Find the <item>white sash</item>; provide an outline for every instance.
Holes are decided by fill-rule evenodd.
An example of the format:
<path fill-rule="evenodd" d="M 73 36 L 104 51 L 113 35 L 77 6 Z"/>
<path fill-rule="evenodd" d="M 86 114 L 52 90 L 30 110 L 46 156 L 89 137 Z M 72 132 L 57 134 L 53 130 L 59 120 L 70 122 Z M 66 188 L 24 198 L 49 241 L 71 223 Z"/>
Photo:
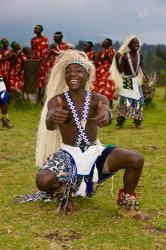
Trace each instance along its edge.
<path fill-rule="evenodd" d="M 119 95 L 125 97 L 133 99 L 138 100 L 141 98 L 141 94 L 139 88 L 139 86 L 138 77 L 132 77 L 132 85 L 133 89 L 128 89 L 122 88 Z"/>
<path fill-rule="evenodd" d="M 67 151 L 72 157 L 75 162 L 77 169 L 77 174 L 80 175 L 89 175 L 94 164 L 98 156 L 101 155 L 101 154 L 105 148 L 105 147 L 98 142 L 97 143 L 97 144 L 89 146 L 85 151 L 86 152 L 82 152 L 80 148 L 78 147 L 68 145 L 64 144 L 61 145 L 61 149 Z"/>

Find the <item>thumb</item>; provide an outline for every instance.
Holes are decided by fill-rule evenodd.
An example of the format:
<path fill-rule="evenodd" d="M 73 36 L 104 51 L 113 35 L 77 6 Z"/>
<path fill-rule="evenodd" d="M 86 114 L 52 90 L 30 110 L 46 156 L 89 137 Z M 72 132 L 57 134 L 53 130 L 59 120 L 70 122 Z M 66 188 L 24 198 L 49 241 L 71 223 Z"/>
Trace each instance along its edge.
<path fill-rule="evenodd" d="M 97 110 L 97 114 L 101 113 L 103 110 L 103 104 L 102 100 L 99 100 Z"/>
<path fill-rule="evenodd" d="M 57 96 L 56 106 L 60 109 L 62 109 L 63 105 L 63 102 L 61 97 L 59 96 Z"/>

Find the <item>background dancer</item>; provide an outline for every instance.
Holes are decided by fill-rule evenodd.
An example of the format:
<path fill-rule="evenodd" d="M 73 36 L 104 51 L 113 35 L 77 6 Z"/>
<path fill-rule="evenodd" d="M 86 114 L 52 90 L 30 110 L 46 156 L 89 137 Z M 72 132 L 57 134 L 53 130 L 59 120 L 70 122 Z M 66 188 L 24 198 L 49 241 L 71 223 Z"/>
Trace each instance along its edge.
<path fill-rule="evenodd" d="M 39 100 L 43 100 L 42 99 L 44 96 L 44 90 L 47 82 L 48 70 L 48 66 L 46 62 L 44 63 L 42 62 L 46 59 L 48 52 L 48 38 L 42 34 L 43 30 L 43 26 L 41 25 L 36 25 L 34 28 L 34 32 L 36 35 L 36 36 L 32 38 L 31 43 L 32 59 L 37 60 L 38 60 L 40 64 L 40 68 L 38 80 L 38 87 L 39 91 L 38 94 Z"/>
<path fill-rule="evenodd" d="M 2 50 L 0 51 L 1 59 L 0 67 L 1 69 L 1 75 L 3 78 L 3 80 L 5 84 L 7 91 L 10 91 L 10 85 L 8 80 L 10 67 L 10 61 L 8 60 L 8 56 L 10 53 L 9 44 L 9 40 L 7 38 L 3 38 L 2 40 L 1 38 Z M 2 60 L 3 58 L 3 62 Z"/>
<path fill-rule="evenodd" d="M 96 59 L 96 54 L 94 49 L 93 51 L 93 46 L 94 46 L 92 42 L 90 41 L 88 41 L 84 43 L 83 50 L 87 55 L 89 60 L 91 60 L 94 64 Z"/>
<path fill-rule="evenodd" d="M 112 106 L 112 102 L 114 97 L 115 86 L 110 76 L 110 72 L 109 70 L 113 59 L 116 53 L 115 49 L 112 48 L 112 40 L 106 37 L 102 43 L 102 48 L 99 52 L 97 57 L 96 58 L 95 62 L 96 70 L 96 78 L 93 84 L 93 88 L 94 92 L 97 92 L 104 95 L 108 98 L 110 102 L 110 106 Z"/>
<path fill-rule="evenodd" d="M 61 51 L 62 52 L 64 50 L 73 49 L 73 45 L 69 44 L 71 43 L 65 42 L 63 40 L 63 33 L 60 31 L 56 31 L 58 32 L 55 32 L 53 37 L 54 41 L 54 42 L 55 43 L 51 44 L 48 55 L 46 59 L 47 62 L 48 60 L 48 64 L 49 70 L 51 70 L 55 63 L 57 58 Z"/>
<path fill-rule="evenodd" d="M 10 123 L 8 113 L 8 105 L 10 98 L 9 94 L 7 90 L 7 85 L 9 70 L 10 64 L 8 60 L 7 60 L 9 53 L 9 48 L 8 50 L 9 42 L 6 37 L 1 40 L 0 60 L 0 106 L 2 117 L 2 127 L 9 128 L 7 129 L 13 128 L 13 125 Z M 5 78 L 5 82 L 4 80 Z"/>
<path fill-rule="evenodd" d="M 125 40 L 118 52 L 110 69 L 111 77 L 114 81 L 116 86 L 117 91 L 119 91 L 119 95 L 117 107 L 117 123 L 116 127 L 121 128 L 127 118 L 132 118 L 136 128 L 139 128 L 143 119 L 143 107 L 144 101 L 141 86 L 144 80 L 149 81 L 143 72 L 142 65 L 143 58 L 140 54 L 140 44 L 138 38 L 135 36 L 131 36 Z"/>

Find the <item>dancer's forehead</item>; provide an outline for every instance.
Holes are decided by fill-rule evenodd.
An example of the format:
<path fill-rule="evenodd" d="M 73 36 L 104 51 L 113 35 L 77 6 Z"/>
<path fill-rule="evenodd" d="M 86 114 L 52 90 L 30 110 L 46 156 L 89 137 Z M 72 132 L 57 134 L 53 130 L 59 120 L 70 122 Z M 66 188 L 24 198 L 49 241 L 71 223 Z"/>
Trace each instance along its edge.
<path fill-rule="evenodd" d="M 130 42 L 130 44 L 137 43 L 139 43 L 139 40 L 137 38 L 133 38 Z"/>
<path fill-rule="evenodd" d="M 76 65 L 77 68 L 80 67 L 84 69 L 88 74 L 89 72 L 89 66 L 85 61 L 74 59 L 73 59 L 69 61 L 68 62 L 66 65 L 66 69 L 71 65 Z"/>
<path fill-rule="evenodd" d="M 77 70 L 81 70 L 83 72 L 87 74 L 89 74 L 87 70 L 81 65 L 76 63 L 72 63 L 68 65 L 67 66 L 65 71 L 71 70 L 69 71 Z"/>

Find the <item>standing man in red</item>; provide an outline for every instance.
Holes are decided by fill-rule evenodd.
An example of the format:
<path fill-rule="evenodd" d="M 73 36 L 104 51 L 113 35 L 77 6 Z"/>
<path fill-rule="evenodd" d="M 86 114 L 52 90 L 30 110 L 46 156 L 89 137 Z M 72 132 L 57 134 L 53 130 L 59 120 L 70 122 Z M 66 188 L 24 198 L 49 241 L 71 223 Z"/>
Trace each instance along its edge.
<path fill-rule="evenodd" d="M 95 62 L 95 51 L 91 48 L 93 48 L 93 43 L 91 41 L 87 41 L 87 43 L 86 41 L 83 47 L 84 52 L 87 54 L 89 60 L 93 62 Z"/>
<path fill-rule="evenodd" d="M 38 77 L 39 98 L 42 98 L 44 93 L 44 89 L 46 84 L 48 72 L 48 67 L 47 63 L 41 63 L 44 61 L 48 54 L 48 39 L 46 36 L 42 35 L 43 27 L 42 25 L 36 25 L 34 28 L 34 32 L 36 35 L 36 36 L 32 38 L 31 42 L 32 58 L 32 59 L 37 60 L 38 60 L 40 64 L 39 79 Z"/>
<path fill-rule="evenodd" d="M 53 37 L 54 41 L 55 42 L 51 45 L 47 59 L 49 67 L 50 71 L 51 70 L 55 63 L 58 56 L 60 52 L 64 50 L 73 49 L 73 45 L 67 42 L 64 42 L 63 39 L 63 33 L 60 31 L 56 32 L 55 32 Z"/>
<path fill-rule="evenodd" d="M 15 59 L 13 63 L 9 79 L 11 88 L 11 90 L 15 90 L 16 92 L 23 93 L 24 91 L 24 65 L 25 61 L 29 59 L 31 55 L 31 51 L 29 47 L 24 47 L 21 51 L 21 46 L 19 43 L 15 42 L 16 43 L 12 44 L 13 50 L 13 54 L 15 51 Z"/>
<path fill-rule="evenodd" d="M 102 94 L 108 98 L 110 102 L 111 107 L 114 95 L 115 88 L 114 83 L 110 78 L 110 74 L 109 69 L 113 59 L 116 53 L 115 49 L 112 48 L 112 40 L 106 37 L 102 43 L 102 49 L 99 51 L 98 56 L 96 62 L 96 80 L 94 81 L 93 88 L 94 92 L 98 92 L 98 93 Z"/>
<path fill-rule="evenodd" d="M 8 92 L 10 88 L 9 84 L 8 79 L 10 64 L 9 60 L 5 60 L 3 61 L 2 61 L 0 65 L 1 71 L 1 76 L 2 76 Z M 10 51 L 9 46 L 9 40 L 6 38 L 2 38 L 1 41 L 2 46 L 2 50 L 0 51 L 1 59 L 4 58 L 5 58 L 9 55 Z"/>

